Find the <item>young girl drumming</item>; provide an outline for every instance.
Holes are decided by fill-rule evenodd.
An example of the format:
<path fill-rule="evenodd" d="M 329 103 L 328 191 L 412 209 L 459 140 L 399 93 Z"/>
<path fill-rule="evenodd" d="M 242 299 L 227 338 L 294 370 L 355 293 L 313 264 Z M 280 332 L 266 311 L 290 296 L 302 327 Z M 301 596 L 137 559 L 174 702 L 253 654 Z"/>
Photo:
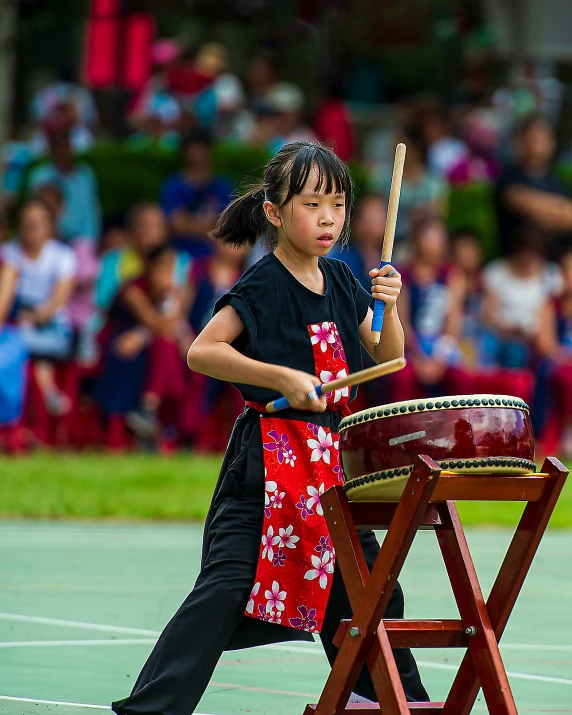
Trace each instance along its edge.
<path fill-rule="evenodd" d="M 372 270 L 372 294 L 387 304 L 381 342 L 375 348 L 370 344 L 371 298 L 341 261 L 325 258 L 337 240 L 347 240 L 352 188 L 346 165 L 327 147 L 308 142 L 296 142 L 285 145 L 266 166 L 263 184 L 230 204 L 220 217 L 214 231 L 215 238 L 233 246 L 252 245 L 263 236 L 275 249 L 255 264 L 215 306 L 213 317 L 188 351 L 189 368 L 235 384 L 248 406 L 236 422 L 223 462 L 205 527 L 201 572 L 193 590 L 163 632 L 137 680 L 130 697 L 111 705 L 118 715 L 190 715 L 197 706 L 223 651 L 289 640 L 310 640 L 319 632 L 328 659 L 333 663 L 337 650 L 332 640 L 341 619 L 351 617 L 351 608 L 337 567 L 319 498 L 324 491 L 343 480 L 339 459 L 337 427 L 349 401 L 355 396 L 355 388 L 346 388 L 317 399 L 314 386 L 361 369 L 360 340 L 378 363 L 404 355 L 404 335 L 395 304 L 401 288 L 400 275 L 390 266 Z M 395 658 L 409 702 L 429 700 L 410 650 L 395 650 Z M 359 534 L 370 569 L 380 548 L 371 530 Z M 385 614 L 386 618 L 403 618 L 404 604 L 401 588 L 397 584 Z M 377 700 L 366 666 L 354 686 L 358 695 Z M 278 414 L 265 414 L 265 403 L 284 394 L 292 407 Z"/>

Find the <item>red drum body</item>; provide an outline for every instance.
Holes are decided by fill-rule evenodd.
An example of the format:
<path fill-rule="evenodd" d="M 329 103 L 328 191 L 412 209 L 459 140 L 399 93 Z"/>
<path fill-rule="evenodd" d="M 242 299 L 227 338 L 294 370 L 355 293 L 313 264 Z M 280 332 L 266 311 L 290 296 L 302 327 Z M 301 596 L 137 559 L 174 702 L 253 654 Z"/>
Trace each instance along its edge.
<path fill-rule="evenodd" d="M 454 396 L 394 403 L 357 413 L 342 420 L 339 427 L 343 466 L 348 486 L 361 486 L 382 480 L 407 477 L 419 454 L 428 454 L 447 472 L 466 473 L 491 472 L 513 474 L 523 474 L 535 471 L 534 454 L 534 438 L 528 407 L 521 399 L 509 396 L 484 394 Z"/>

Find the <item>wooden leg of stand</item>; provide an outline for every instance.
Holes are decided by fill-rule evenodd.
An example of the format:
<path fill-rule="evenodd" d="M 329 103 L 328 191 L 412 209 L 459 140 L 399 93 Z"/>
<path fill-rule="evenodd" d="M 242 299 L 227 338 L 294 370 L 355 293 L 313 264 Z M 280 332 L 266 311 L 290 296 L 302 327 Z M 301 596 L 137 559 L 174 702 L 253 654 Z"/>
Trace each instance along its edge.
<path fill-rule="evenodd" d="M 315 711 L 317 715 L 330 715 L 344 711 L 349 695 L 364 662 L 368 659 L 374 687 L 379 701 L 383 703 L 383 715 L 408 715 L 409 711 L 387 634 L 381 620 L 386 609 L 399 573 L 419 525 L 425 514 L 440 472 L 439 466 L 429 458 L 420 459 L 408 481 L 405 491 L 398 505 L 372 571 L 358 600 L 352 603 L 353 617 Z M 328 521 L 339 558 L 352 561 L 355 545 L 349 544 L 346 529 L 352 523 L 334 524 L 337 520 L 329 516 Z M 382 655 L 370 663 L 368 656 L 376 638 Z M 357 594 L 352 587 L 352 597 Z"/>
<path fill-rule="evenodd" d="M 465 537 L 454 502 L 448 501 L 438 505 L 443 526 L 435 530 L 464 628 L 475 628 L 475 635 L 467 638 L 468 650 L 480 682 L 490 715 L 518 715 L 497 642 Z"/>
<path fill-rule="evenodd" d="M 541 501 L 528 503 L 524 511 L 491 591 L 486 605 L 497 642 L 501 637 L 524 581 L 568 474 L 568 470 L 556 458 L 549 458 L 543 463 L 542 471 L 549 474 L 551 478 L 546 485 Z M 476 699 L 479 687 L 479 678 L 469 651 L 462 662 L 443 710 L 443 715 L 469 715 Z"/>

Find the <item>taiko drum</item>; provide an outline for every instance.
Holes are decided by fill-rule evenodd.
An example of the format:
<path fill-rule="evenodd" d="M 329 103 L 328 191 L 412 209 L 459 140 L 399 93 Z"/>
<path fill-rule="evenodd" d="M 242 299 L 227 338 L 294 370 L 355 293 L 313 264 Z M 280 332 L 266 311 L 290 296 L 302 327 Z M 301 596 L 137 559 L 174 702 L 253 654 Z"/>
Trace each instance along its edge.
<path fill-rule="evenodd" d="M 359 412 L 342 420 L 339 428 L 344 472 L 347 480 L 346 492 L 371 483 L 407 477 L 419 454 L 427 454 L 446 471 L 460 473 L 492 473 L 523 474 L 535 471 L 534 454 L 534 438 L 528 407 L 521 399 L 512 396 L 483 394 L 451 396 L 422 400 L 413 400 L 390 404 Z"/>

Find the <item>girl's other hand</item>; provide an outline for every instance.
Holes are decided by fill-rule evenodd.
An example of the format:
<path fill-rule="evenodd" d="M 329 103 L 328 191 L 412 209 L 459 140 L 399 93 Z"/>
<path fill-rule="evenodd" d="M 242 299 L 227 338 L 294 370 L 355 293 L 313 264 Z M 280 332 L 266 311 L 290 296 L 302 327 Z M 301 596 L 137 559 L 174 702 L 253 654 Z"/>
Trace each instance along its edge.
<path fill-rule="evenodd" d="M 315 394 L 315 386 L 322 384 L 316 376 L 297 370 L 289 368 L 283 368 L 282 374 L 278 381 L 276 388 L 286 397 L 293 408 L 315 412 L 324 412 L 326 408 L 326 400 L 325 396 L 319 397 Z M 316 399 L 309 399 L 308 394 L 314 394 Z"/>
<path fill-rule="evenodd" d="M 381 300 L 386 304 L 386 310 L 393 310 L 401 291 L 402 285 L 401 275 L 391 265 L 387 265 L 380 268 L 375 268 L 370 270 L 369 274 L 372 278 L 372 294 L 373 298 Z"/>

